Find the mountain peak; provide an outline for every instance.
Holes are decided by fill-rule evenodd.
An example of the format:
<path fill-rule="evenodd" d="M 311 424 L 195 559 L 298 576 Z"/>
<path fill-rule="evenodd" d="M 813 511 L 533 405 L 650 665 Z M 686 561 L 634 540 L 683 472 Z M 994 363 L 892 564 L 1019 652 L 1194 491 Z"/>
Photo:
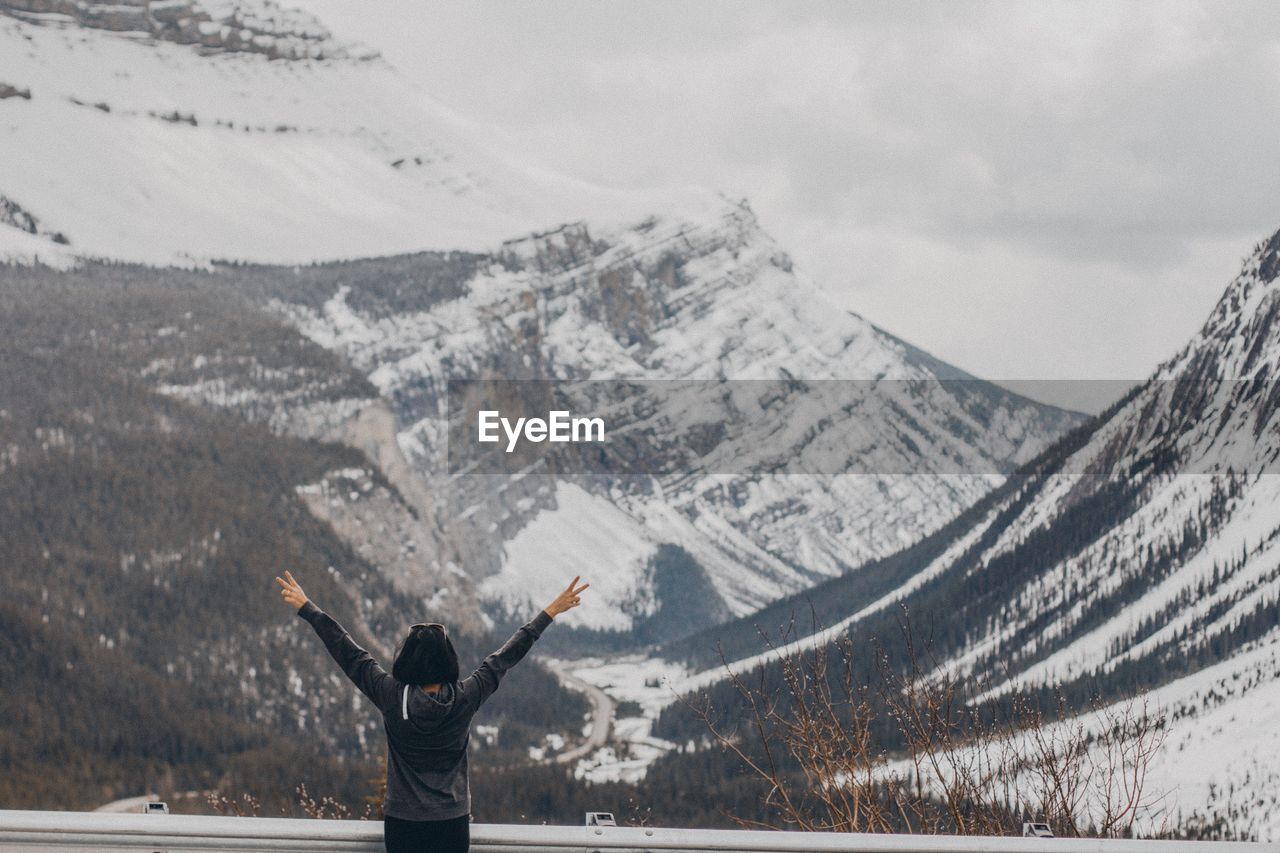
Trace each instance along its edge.
<path fill-rule="evenodd" d="M 1280 286 L 1275 285 L 1280 273 L 1280 231 L 1256 245 L 1245 261 L 1240 272 L 1227 288 L 1198 334 L 1172 359 L 1160 367 L 1156 374 L 1156 379 L 1192 378 L 1207 382 L 1262 376 L 1280 366 Z"/>

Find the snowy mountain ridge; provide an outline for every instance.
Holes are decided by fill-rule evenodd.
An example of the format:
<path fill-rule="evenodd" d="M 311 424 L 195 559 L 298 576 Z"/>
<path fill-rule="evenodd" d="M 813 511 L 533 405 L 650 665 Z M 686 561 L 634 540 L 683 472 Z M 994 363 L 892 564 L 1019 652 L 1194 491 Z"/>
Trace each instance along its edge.
<path fill-rule="evenodd" d="M 721 203 L 715 194 L 691 187 L 619 192 L 554 175 L 490 149 L 482 134 L 379 59 L 342 59 L 340 50 L 292 60 L 272 59 L 270 53 L 202 47 L 27 15 L 0 3 L 0 84 L 29 96 L 0 98 L 1 194 L 65 239 L 81 255 L 165 265 L 231 259 L 286 263 L 395 254 L 430 249 L 487 249 L 511 237 L 586 217 L 595 223 L 624 222 L 659 211 L 706 211 Z M 298 23 L 269 4 L 202 5 L 211 17 L 231 13 L 273 31 L 313 33 L 318 44 L 330 45 L 318 24 Z M 0 225 L 0 247 L 8 254 L 31 257 L 31 242 Z M 66 254 L 54 245 L 47 254 Z"/>
<path fill-rule="evenodd" d="M 849 632 L 859 643 L 894 635 L 898 603 L 935 635 L 931 654 L 950 672 L 992 680 L 997 694 L 1013 688 L 1061 689 L 1080 702 L 1100 691 L 1112 698 L 1147 689 L 1167 722 L 1168 742 L 1152 771 L 1151 788 L 1171 794 L 1170 809 L 1270 839 L 1280 835 L 1273 789 L 1280 772 L 1274 727 L 1266 724 L 1280 709 L 1280 520 L 1279 419 L 1275 366 L 1280 347 L 1279 233 L 1256 246 L 1198 334 L 1148 380 L 1082 432 L 1051 446 L 1041 461 L 974 509 L 968 526 L 947 532 L 898 570 L 904 579 L 877 600 L 822 614 L 831 628 L 785 649 L 808 649 L 814 640 Z M 724 676 L 707 660 L 701 673 L 684 677 L 689 688 L 713 685 Z M 841 598 L 852 579 L 837 579 L 813 591 L 824 601 Z M 760 616 L 724 629 L 724 637 L 748 638 Z M 735 669 L 766 663 L 773 655 L 744 656 Z"/>
<path fill-rule="evenodd" d="M 725 201 L 715 218 L 650 217 L 629 228 L 596 232 L 581 224 L 504 245 L 467 280 L 464 292 L 411 313 L 353 309 L 351 290 L 339 290 L 320 310 L 283 304 L 275 306 L 311 339 L 346 356 L 394 404 L 402 424 L 401 445 L 434 492 L 451 495 L 453 526 L 471 546 L 463 561 L 487 579 L 481 588 L 513 610 L 549 592 L 568 553 L 590 554 L 603 603 L 580 618 L 585 627 L 621 629 L 657 612 L 650 562 L 661 544 L 679 545 L 700 566 L 729 613 L 743 615 L 778 597 L 902 547 L 948 519 L 1079 418 L 1035 404 L 972 379 L 953 385 L 938 380 L 933 363 L 857 316 L 835 309 L 762 230 L 747 206 Z M 566 484 L 545 476 L 518 476 L 507 481 L 449 476 L 445 459 L 448 380 L 490 376 L 517 379 L 757 379 L 861 380 L 826 402 L 814 391 L 793 390 L 763 410 L 747 389 L 734 406 L 711 410 L 719 431 L 712 445 L 669 476 Z M 799 458 L 808 453 L 837 462 L 826 477 L 769 473 L 773 457 Z M 657 417 L 631 427 L 645 436 L 631 440 L 665 449 L 682 437 L 665 433 L 675 422 Z M 594 547 L 596 518 L 610 518 L 616 545 L 602 554 Z M 736 475 L 710 461 L 725 458 L 742 460 Z M 944 463 L 957 459 L 968 473 L 958 474 Z M 880 393 L 893 405 L 865 401 Z M 853 417 L 850 400 L 866 403 Z"/>
<path fill-rule="evenodd" d="M 368 50 L 338 43 L 315 17 L 300 10 L 283 8 L 272 0 L 118 0 L 109 3 L 97 0 L 3 0 L 0 10 L 30 21 L 47 25 L 74 24 L 80 27 L 125 33 L 195 46 L 204 50 L 238 51 L 262 54 L 272 59 L 372 59 L 378 54 Z"/>

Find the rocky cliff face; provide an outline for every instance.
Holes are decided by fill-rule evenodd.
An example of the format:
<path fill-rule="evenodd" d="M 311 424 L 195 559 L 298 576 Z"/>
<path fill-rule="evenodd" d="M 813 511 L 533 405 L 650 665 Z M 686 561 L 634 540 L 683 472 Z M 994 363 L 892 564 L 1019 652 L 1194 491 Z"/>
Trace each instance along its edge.
<path fill-rule="evenodd" d="M 312 17 L 296 10 L 286 10 L 272 2 L 225 2 L 219 0 L 114 0 L 3 0 L 0 11 L 45 24 L 72 22 L 83 27 L 119 32 L 142 33 L 157 39 L 219 51 L 259 53 L 273 59 L 373 58 L 375 53 L 338 44 L 321 24 Z"/>
<path fill-rule="evenodd" d="M 602 602 L 580 625 L 617 631 L 643 624 L 683 591 L 654 584 L 654 559 L 662 545 L 679 547 L 701 567 L 724 612 L 742 615 L 784 595 L 898 549 L 942 524 L 1079 419 L 976 381 L 943 382 L 943 366 L 852 314 L 834 309 L 761 228 L 747 206 L 726 202 L 707 218 L 653 217 L 616 231 L 577 224 L 508 242 L 474 263 L 460 289 L 421 308 L 399 308 L 370 300 L 357 284 L 341 287 L 320 309 L 281 300 L 276 308 L 311 338 L 350 360 L 391 401 L 402 428 L 400 443 L 418 473 L 447 505 L 444 514 L 466 569 L 497 613 L 526 608 L 580 568 L 602 591 Z M 670 411 L 687 402 L 650 396 L 645 421 L 625 425 L 631 446 L 660 460 L 646 477 L 559 477 L 537 469 L 502 478 L 451 475 L 446 457 L 449 380 L 488 377 L 521 380 L 705 380 L 714 397 L 703 416 L 686 423 Z M 723 381 L 742 381 L 743 400 L 725 404 Z M 785 469 L 784 461 L 814 459 L 807 475 Z"/>

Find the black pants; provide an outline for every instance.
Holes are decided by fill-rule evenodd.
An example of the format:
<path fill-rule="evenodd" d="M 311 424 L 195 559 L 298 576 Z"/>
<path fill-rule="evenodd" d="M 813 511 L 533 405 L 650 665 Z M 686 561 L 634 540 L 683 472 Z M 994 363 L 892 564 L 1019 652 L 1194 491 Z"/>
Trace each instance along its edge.
<path fill-rule="evenodd" d="M 384 818 L 384 839 L 387 853 L 466 853 L 469 849 L 470 815 L 465 815 L 453 819 L 434 821 L 411 821 L 388 816 Z"/>

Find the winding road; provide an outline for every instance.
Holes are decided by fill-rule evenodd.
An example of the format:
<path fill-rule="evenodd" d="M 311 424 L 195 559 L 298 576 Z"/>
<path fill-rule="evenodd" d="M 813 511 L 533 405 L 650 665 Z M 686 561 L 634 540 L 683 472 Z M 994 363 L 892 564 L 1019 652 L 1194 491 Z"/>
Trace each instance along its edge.
<path fill-rule="evenodd" d="M 586 694 L 592 703 L 592 717 L 590 734 L 585 742 L 553 757 L 551 761 L 559 764 L 574 762 L 590 754 L 608 743 L 614 710 L 617 704 L 604 690 L 579 678 L 557 664 L 551 668 L 566 687 Z"/>

